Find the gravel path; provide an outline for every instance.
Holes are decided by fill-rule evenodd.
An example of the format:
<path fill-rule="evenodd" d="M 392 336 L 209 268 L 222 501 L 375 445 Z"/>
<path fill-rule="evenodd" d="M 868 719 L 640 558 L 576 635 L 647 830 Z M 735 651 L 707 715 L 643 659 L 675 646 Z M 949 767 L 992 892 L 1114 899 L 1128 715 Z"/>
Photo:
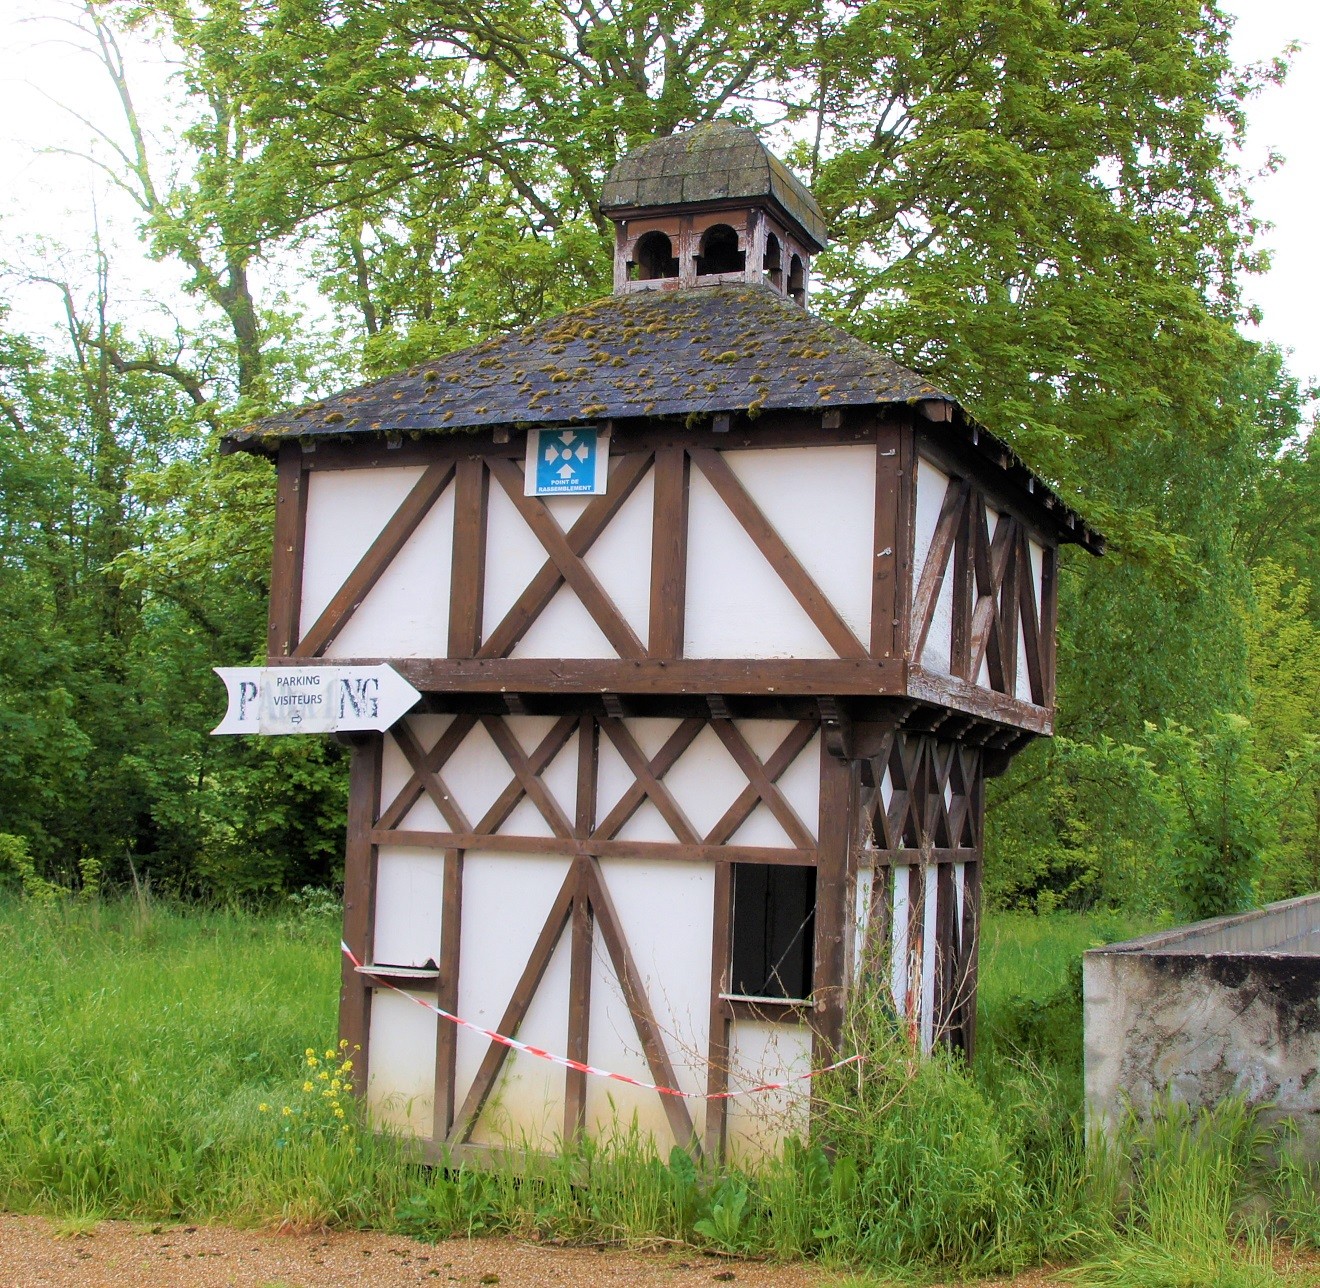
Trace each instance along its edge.
<path fill-rule="evenodd" d="M 571 1285 L 586 1288 L 693 1288 L 727 1282 L 743 1288 L 826 1288 L 840 1279 L 804 1265 L 776 1266 L 706 1257 L 689 1249 L 667 1255 L 557 1248 L 509 1240 L 453 1240 L 433 1245 L 380 1234 L 336 1233 L 290 1235 L 203 1227 L 144 1227 L 125 1222 L 105 1222 L 77 1234 L 39 1217 L 0 1216 L 0 1284 L 5 1288 L 303 1288 L 413 1288 L 417 1285 L 498 1285 L 507 1288 Z"/>

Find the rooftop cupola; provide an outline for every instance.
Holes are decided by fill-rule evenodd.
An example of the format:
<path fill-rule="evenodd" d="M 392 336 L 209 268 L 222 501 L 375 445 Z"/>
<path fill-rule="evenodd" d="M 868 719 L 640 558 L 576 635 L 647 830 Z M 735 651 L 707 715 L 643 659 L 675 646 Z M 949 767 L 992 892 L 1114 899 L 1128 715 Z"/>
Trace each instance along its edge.
<path fill-rule="evenodd" d="M 601 210 L 615 222 L 614 290 L 616 294 L 715 285 L 734 281 L 763 283 L 805 307 L 811 255 L 827 245 L 826 221 L 810 190 L 773 156 L 753 131 L 726 120 L 718 120 L 650 142 L 619 160 L 607 177 L 602 192 Z"/>

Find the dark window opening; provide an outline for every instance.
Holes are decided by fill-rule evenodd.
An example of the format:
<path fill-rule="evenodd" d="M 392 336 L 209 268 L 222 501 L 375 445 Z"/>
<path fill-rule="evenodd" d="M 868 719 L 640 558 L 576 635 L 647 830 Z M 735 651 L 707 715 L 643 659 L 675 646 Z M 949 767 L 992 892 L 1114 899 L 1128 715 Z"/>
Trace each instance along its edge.
<path fill-rule="evenodd" d="M 719 223 L 706 230 L 702 238 L 700 252 L 697 258 L 697 272 L 699 276 L 745 271 L 745 252 L 739 250 L 737 234 L 733 228 Z"/>
<path fill-rule="evenodd" d="M 635 248 L 634 274 L 635 280 L 652 280 L 664 278 L 677 278 L 679 274 L 678 260 L 674 257 L 671 239 L 661 231 L 652 231 L 642 235 Z"/>
<path fill-rule="evenodd" d="M 768 234 L 763 264 L 766 279 L 778 290 L 783 290 L 782 254 L 779 239 L 773 234 Z"/>
<path fill-rule="evenodd" d="M 805 305 L 805 270 L 801 257 L 793 255 L 790 261 L 788 289 L 788 293 L 795 303 Z"/>
<path fill-rule="evenodd" d="M 730 990 L 736 996 L 804 1000 L 811 994 L 816 888 L 816 868 L 785 865 L 736 864 L 733 868 L 733 933 Z"/>

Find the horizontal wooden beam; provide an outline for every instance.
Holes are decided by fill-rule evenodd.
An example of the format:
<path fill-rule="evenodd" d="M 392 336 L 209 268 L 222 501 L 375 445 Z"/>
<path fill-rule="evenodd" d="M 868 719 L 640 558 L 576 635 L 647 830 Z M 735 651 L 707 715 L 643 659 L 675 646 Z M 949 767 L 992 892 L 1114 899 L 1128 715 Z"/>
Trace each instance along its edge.
<path fill-rule="evenodd" d="M 702 697 L 711 694 L 762 696 L 903 695 L 906 666 L 901 660 L 801 659 L 688 659 L 675 661 L 651 659 L 492 659 L 335 658 L 332 665 L 388 663 L 423 693 L 475 693 L 690 694 Z M 269 657 L 268 665 L 314 665 L 319 659 Z"/>
<path fill-rule="evenodd" d="M 1000 724 L 1049 736 L 1053 731 L 1052 710 L 980 687 L 964 679 L 934 672 L 913 664 L 909 669 L 907 693 L 925 703 L 950 708 Z"/>
<path fill-rule="evenodd" d="M 489 834 L 377 829 L 370 837 L 373 844 L 440 850 L 491 851 L 515 854 L 543 854 L 685 861 L 722 861 L 801 866 L 815 866 L 817 851 L 792 848 L 607 840 Z"/>

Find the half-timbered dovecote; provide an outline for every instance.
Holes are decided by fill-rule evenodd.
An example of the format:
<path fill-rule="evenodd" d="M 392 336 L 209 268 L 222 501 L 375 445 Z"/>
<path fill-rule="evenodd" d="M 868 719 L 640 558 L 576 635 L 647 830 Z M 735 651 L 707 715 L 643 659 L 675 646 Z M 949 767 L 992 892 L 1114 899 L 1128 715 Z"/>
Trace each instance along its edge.
<path fill-rule="evenodd" d="M 767 149 L 754 132 L 724 119 L 659 139 L 622 158 L 611 171 L 602 190 L 601 208 L 616 224 L 614 279 L 616 294 L 741 282 L 760 283 L 805 308 L 811 256 L 826 246 L 826 220 L 810 191 Z"/>
<path fill-rule="evenodd" d="M 824 246 L 825 224 L 808 191 L 746 130 L 718 123 L 652 143 L 617 164 L 602 203 L 619 228 L 614 295 L 229 434 L 224 448 L 270 455 L 279 470 L 268 643 L 270 665 L 388 661 L 425 696 L 418 710 L 354 745 L 346 854 L 342 1036 L 361 1047 L 371 1113 L 424 1139 L 432 1158 L 509 1145 L 536 1149 L 634 1121 L 663 1147 L 747 1157 L 807 1127 L 809 1071 L 841 1053 L 850 1001 L 880 994 L 917 1045 L 973 1045 L 984 783 L 1053 723 L 1059 547 L 1070 542 L 1099 554 L 1104 542 L 1057 492 L 938 387 L 803 309 L 810 253 Z M 568 1058 L 568 1067 L 490 1039 L 484 1029 Z M 727 1094 L 768 1081 L 788 1086 L 744 1098 Z"/>

